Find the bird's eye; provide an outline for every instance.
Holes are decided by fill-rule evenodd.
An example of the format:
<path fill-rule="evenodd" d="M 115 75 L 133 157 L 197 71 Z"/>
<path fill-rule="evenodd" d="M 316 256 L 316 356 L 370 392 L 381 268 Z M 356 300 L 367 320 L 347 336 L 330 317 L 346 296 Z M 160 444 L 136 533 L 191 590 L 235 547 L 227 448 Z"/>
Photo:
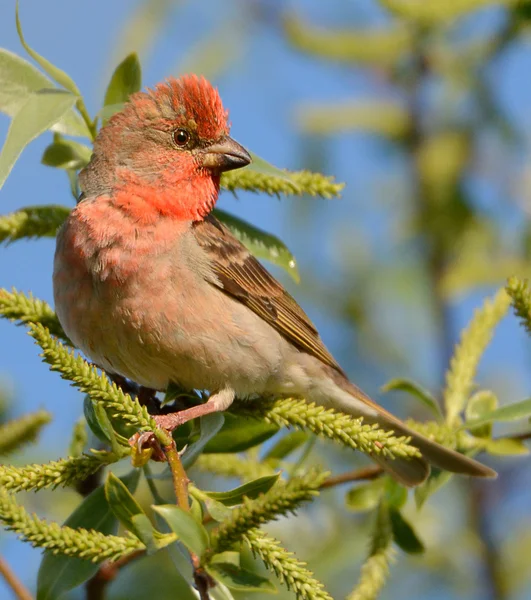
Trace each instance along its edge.
<path fill-rule="evenodd" d="M 184 129 L 178 129 L 173 132 L 173 140 L 176 145 L 180 147 L 186 146 L 190 140 L 190 135 L 188 131 Z"/>

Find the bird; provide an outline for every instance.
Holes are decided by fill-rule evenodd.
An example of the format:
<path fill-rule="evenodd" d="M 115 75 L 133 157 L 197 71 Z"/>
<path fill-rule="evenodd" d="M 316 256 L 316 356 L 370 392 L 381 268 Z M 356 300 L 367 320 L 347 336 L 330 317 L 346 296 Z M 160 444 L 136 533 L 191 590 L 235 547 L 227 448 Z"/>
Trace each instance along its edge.
<path fill-rule="evenodd" d="M 246 166 L 253 160 L 245 148 L 230 137 L 229 119 L 217 89 L 203 77 L 187 75 L 168 79 L 153 88 L 134 93 L 120 110 L 98 132 L 89 164 L 79 173 L 80 199 L 57 234 L 53 279 L 55 306 L 60 323 L 75 346 L 108 374 L 127 378 L 146 388 L 163 391 L 172 383 L 189 390 L 209 391 L 208 401 L 185 410 L 155 417 L 158 425 L 170 431 L 192 418 L 228 409 L 235 398 L 295 397 L 357 417 L 399 435 L 409 436 L 421 456 L 395 459 L 378 454 L 371 456 L 395 479 L 405 486 L 418 486 L 430 475 L 430 465 L 456 473 L 481 477 L 495 477 L 497 473 L 483 464 L 421 435 L 384 409 L 352 383 L 322 341 L 316 328 L 297 302 L 271 274 L 212 213 L 220 191 L 221 173 Z"/>

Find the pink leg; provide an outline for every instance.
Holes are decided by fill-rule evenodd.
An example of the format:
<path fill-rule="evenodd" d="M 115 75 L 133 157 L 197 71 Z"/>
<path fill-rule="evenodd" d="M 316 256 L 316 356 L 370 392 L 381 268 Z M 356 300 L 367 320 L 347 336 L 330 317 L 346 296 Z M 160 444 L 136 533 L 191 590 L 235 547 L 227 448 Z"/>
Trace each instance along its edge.
<path fill-rule="evenodd" d="M 227 409 L 233 402 L 235 395 L 234 391 L 228 387 L 212 395 L 206 403 L 181 411 L 164 415 L 154 415 L 154 419 L 160 427 L 168 431 L 172 431 L 181 425 L 193 419 L 216 412 L 221 412 Z"/>

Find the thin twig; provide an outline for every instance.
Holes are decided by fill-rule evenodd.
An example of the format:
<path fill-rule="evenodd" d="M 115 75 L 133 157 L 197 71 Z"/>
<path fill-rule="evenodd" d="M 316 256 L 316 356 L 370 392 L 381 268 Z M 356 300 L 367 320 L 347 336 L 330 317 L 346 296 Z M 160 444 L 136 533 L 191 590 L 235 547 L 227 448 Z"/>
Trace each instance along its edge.
<path fill-rule="evenodd" d="M 503 436 L 498 439 L 509 439 L 523 441 L 531 439 L 531 431 L 527 431 L 529 432 L 524 432 L 507 436 Z"/>
<path fill-rule="evenodd" d="M 172 476 L 175 494 L 178 506 L 183 510 L 188 511 L 190 510 L 188 495 L 188 488 L 189 480 L 183 466 L 178 452 L 175 443 L 173 440 L 167 445 L 163 447 L 163 451 L 166 457 Z"/>
<path fill-rule="evenodd" d="M 379 466 L 375 465 L 371 465 L 366 467 L 354 470 L 338 475 L 330 477 L 321 484 L 320 489 L 330 488 L 345 483 L 354 482 L 364 480 L 373 480 L 383 474 L 383 469 Z"/>
<path fill-rule="evenodd" d="M 190 511 L 188 492 L 189 479 L 183 466 L 173 438 L 170 437 L 171 442 L 163 446 L 163 451 L 166 457 L 172 476 L 175 494 L 178 506 L 183 510 Z M 194 571 L 194 581 L 201 600 L 211 600 L 208 591 L 211 583 L 209 577 L 202 567 L 200 559 L 195 553 L 191 552 L 190 554 Z"/>
<path fill-rule="evenodd" d="M 87 582 L 86 586 L 87 598 L 91 600 L 104 600 L 107 585 L 115 579 L 123 568 L 133 561 L 145 555 L 145 550 L 138 550 L 127 555 L 113 562 L 108 561 L 104 561 L 94 576 Z"/>
<path fill-rule="evenodd" d="M 3 557 L 0 557 L 0 573 L 3 578 L 18 600 L 34 600 L 32 595 L 22 583 L 11 569 Z"/>

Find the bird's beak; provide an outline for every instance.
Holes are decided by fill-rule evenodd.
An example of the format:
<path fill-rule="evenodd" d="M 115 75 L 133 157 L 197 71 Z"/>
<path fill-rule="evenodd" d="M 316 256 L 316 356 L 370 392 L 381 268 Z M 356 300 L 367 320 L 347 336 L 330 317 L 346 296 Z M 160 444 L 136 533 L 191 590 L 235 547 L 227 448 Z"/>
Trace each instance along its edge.
<path fill-rule="evenodd" d="M 220 172 L 227 171 L 243 167 L 251 163 L 252 159 L 248 152 L 238 143 L 229 136 L 225 137 L 204 148 L 198 153 L 200 162 L 203 167 Z"/>

